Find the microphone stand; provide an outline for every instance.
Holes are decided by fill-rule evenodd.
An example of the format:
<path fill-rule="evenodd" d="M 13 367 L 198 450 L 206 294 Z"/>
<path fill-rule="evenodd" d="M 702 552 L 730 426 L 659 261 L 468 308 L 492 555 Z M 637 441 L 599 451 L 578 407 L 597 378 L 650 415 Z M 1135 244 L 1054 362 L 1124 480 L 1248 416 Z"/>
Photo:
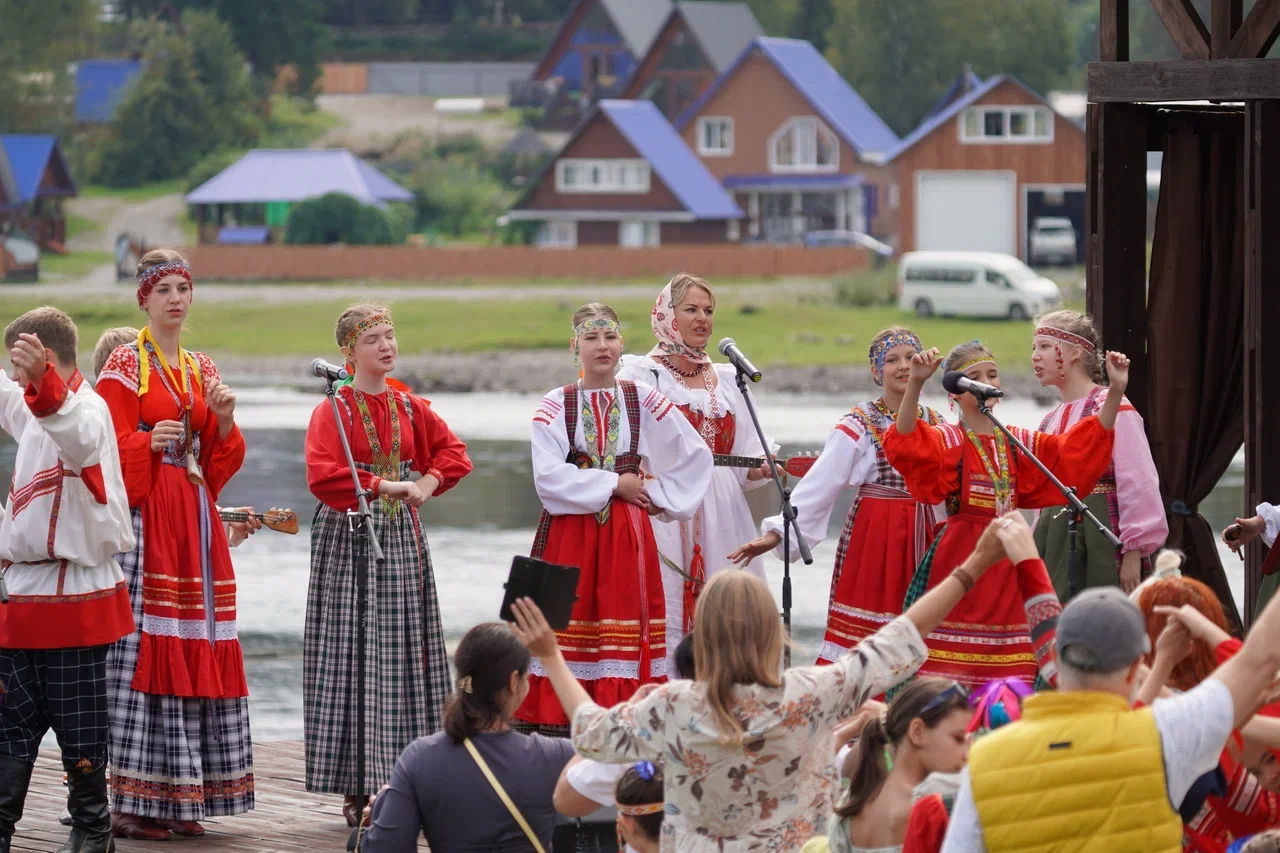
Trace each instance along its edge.
<path fill-rule="evenodd" d="M 1122 546 L 1122 542 L 1111 529 L 1097 518 L 1078 495 L 1075 488 L 1067 486 L 994 416 L 984 397 L 978 397 L 978 408 L 1000 431 L 1010 443 L 1023 452 L 1062 494 L 1066 500 L 1068 516 L 1068 602 L 1079 593 L 1081 584 L 1081 571 L 1079 547 L 1080 526 L 1084 519 L 1088 519 L 1118 551 Z"/>
<path fill-rule="evenodd" d="M 790 569 L 790 536 L 794 527 L 797 542 L 803 562 L 807 565 L 814 563 L 811 551 L 798 529 L 795 510 L 791 502 L 791 490 L 783 485 L 777 466 L 773 461 L 752 397 L 747 388 L 747 375 L 734 363 L 737 385 L 742 395 L 759 441 L 770 464 L 769 468 L 771 477 L 780 496 L 783 521 L 783 554 L 784 572 L 782 589 L 783 620 L 789 636 L 791 627 L 791 613 L 792 595 Z M 784 650 L 784 667 L 789 668 L 791 664 L 791 652 L 789 643 Z"/>
<path fill-rule="evenodd" d="M 356 746 L 356 804 L 357 824 L 348 841 L 347 850 L 358 851 L 364 825 L 363 811 L 367 802 L 366 789 L 366 655 L 369 557 L 371 553 L 380 571 L 386 560 L 374 530 L 372 513 L 368 500 L 372 493 L 363 488 L 337 404 L 334 377 L 326 377 L 326 395 L 329 400 L 347 463 L 351 472 L 357 501 L 357 509 L 346 513 L 348 528 L 353 536 L 352 567 L 357 599 L 357 630 L 356 635 L 357 657 Z"/>

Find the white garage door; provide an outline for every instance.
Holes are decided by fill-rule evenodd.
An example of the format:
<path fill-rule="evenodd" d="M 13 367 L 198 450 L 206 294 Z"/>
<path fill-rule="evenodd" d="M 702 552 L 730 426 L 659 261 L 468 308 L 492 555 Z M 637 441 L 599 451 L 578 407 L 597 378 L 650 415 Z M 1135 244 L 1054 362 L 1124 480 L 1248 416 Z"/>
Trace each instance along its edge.
<path fill-rule="evenodd" d="M 990 251 L 1016 255 L 1016 173 L 1002 172 L 918 172 L 916 190 L 916 250 Z"/>

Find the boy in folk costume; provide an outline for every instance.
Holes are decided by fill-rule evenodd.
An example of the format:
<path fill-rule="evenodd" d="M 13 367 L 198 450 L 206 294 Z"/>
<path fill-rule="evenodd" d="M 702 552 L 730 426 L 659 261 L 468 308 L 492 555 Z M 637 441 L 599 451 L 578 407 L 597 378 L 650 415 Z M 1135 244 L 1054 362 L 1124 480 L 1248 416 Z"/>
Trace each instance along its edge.
<path fill-rule="evenodd" d="M 4 339 L 13 368 L 11 376 L 0 373 L 0 427 L 18 442 L 10 499 L 0 522 L 0 553 L 10 598 L 0 609 L 0 851 L 9 851 L 15 824 L 19 821 L 42 737 L 52 727 L 58 739 L 68 779 L 72 833 L 58 853 L 104 853 L 112 848 L 106 777 L 108 731 L 106 661 L 111 644 L 135 630 L 124 575 L 113 555 L 133 548 L 134 540 L 110 412 L 76 368 L 77 329 L 66 313 L 45 306 L 24 314 L 6 328 Z"/>

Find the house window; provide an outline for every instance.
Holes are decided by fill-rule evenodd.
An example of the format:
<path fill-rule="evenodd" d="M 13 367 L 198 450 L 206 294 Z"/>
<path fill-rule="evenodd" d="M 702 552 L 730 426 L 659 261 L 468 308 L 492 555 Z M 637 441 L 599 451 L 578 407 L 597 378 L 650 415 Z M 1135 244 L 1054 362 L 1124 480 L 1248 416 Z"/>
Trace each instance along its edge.
<path fill-rule="evenodd" d="M 726 239 L 730 242 L 738 242 L 741 238 L 740 220 L 732 219 L 727 221 L 726 230 Z"/>
<path fill-rule="evenodd" d="M 656 221 L 641 221 L 629 220 L 620 222 L 619 235 L 619 246 L 630 248 L 660 245 L 660 223 Z"/>
<path fill-rule="evenodd" d="M 969 108 L 963 111 L 959 119 L 960 141 L 964 143 L 1001 143 L 1041 144 L 1053 142 L 1053 118 L 1050 108 L 1035 106 L 989 106 Z"/>
<path fill-rule="evenodd" d="M 900 191 L 898 183 L 894 182 L 889 184 L 888 191 L 888 204 L 889 208 L 895 210 L 899 207 L 900 201 Z"/>
<path fill-rule="evenodd" d="M 839 143 L 834 133 L 816 118 L 808 117 L 791 118 L 769 139 L 769 154 L 770 170 L 774 172 L 834 172 L 838 167 Z"/>
<path fill-rule="evenodd" d="M 564 248 L 571 249 L 577 247 L 577 238 L 576 221 L 556 220 L 551 220 L 543 223 L 537 237 L 537 245 L 541 248 Z"/>
<path fill-rule="evenodd" d="M 616 159 L 604 160 L 569 158 L 556 162 L 556 190 L 560 193 L 617 193 L 644 194 L 650 190 L 650 171 L 648 162 L 638 159 Z"/>
<path fill-rule="evenodd" d="M 733 137 L 734 125 L 733 117 L 700 117 L 697 124 L 698 154 L 706 156 L 727 156 L 733 154 L 734 148 L 734 141 Z"/>

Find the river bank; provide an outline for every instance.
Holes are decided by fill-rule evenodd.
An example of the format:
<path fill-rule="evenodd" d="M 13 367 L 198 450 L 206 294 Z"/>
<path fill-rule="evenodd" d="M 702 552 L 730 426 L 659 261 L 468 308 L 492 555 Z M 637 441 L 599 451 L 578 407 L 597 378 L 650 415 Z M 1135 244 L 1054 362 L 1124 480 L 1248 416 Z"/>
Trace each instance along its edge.
<path fill-rule="evenodd" d="M 422 393 L 505 393 L 538 394 L 574 379 L 571 354 L 566 350 L 503 350 L 475 353 L 441 352 L 401 355 L 395 376 Z M 765 378 L 761 390 L 770 394 L 810 395 L 864 398 L 879 393 L 863 361 L 858 361 L 852 351 L 850 365 L 761 365 Z M 225 381 L 233 387 L 284 387 L 301 391 L 317 391 L 318 381 L 309 374 L 310 358 L 297 356 L 241 355 L 226 353 L 217 355 L 218 368 Z M 1012 396 L 1044 402 L 1055 396 L 1051 390 L 1047 394 L 1031 372 L 1010 371 L 1002 374 L 1002 387 Z"/>

